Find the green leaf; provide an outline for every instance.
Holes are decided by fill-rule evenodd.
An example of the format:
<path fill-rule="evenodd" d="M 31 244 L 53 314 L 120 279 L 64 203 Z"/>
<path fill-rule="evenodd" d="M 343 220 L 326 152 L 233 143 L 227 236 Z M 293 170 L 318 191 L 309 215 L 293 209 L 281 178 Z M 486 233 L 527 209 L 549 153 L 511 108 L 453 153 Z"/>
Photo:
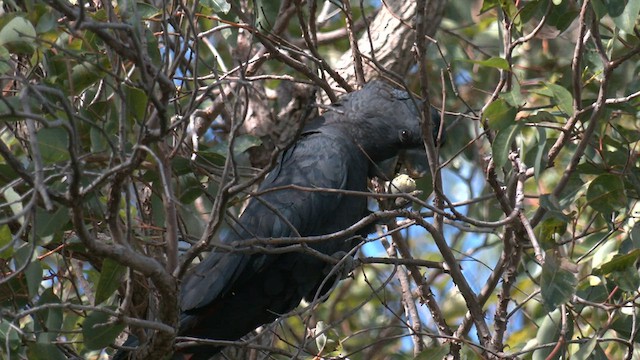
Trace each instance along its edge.
<path fill-rule="evenodd" d="M 196 200 L 196 199 L 204 194 L 202 183 L 192 174 L 188 174 L 180 177 L 180 184 L 181 184 L 179 196 L 180 203 L 185 204 L 189 204 Z"/>
<path fill-rule="evenodd" d="M 577 294 L 581 298 L 589 301 L 598 303 L 607 301 L 608 297 L 609 297 L 609 293 L 606 287 L 603 282 L 595 286 L 589 286 L 588 281 L 583 281 L 580 285 L 586 285 L 586 287 L 582 289 L 578 289 Z"/>
<path fill-rule="evenodd" d="M 68 224 L 70 219 L 68 209 L 64 207 L 60 207 L 51 213 L 41 208 L 37 208 L 36 211 L 35 231 L 37 236 L 41 239 L 60 232 Z"/>
<path fill-rule="evenodd" d="M 555 27 L 560 33 L 566 30 L 574 21 L 578 15 L 577 7 L 575 6 L 574 2 L 570 1 L 556 1 L 549 14 L 547 14 L 547 20 L 546 25 L 551 27 Z M 538 13 L 541 15 L 543 13 Z"/>
<path fill-rule="evenodd" d="M 629 293 L 635 293 L 640 286 L 640 276 L 637 270 L 634 265 L 634 267 L 628 267 L 623 270 L 619 271 L 615 271 L 608 275 L 607 279 L 612 282 L 621 289 Z"/>
<path fill-rule="evenodd" d="M 141 19 L 144 20 L 148 20 L 153 18 L 162 14 L 162 11 L 156 7 L 150 4 L 148 4 L 144 2 L 138 2 L 136 3 L 137 11 Z"/>
<path fill-rule="evenodd" d="M 606 7 L 607 12 L 612 18 L 615 17 L 620 16 L 624 11 L 625 7 L 627 3 L 627 0 L 606 0 L 604 3 Z M 633 2 L 635 1 L 631 1 L 629 2 Z"/>
<path fill-rule="evenodd" d="M 147 52 L 153 64 L 160 68 L 163 64 L 162 61 L 162 57 L 160 49 L 161 47 L 158 42 L 158 39 L 149 28 L 145 28 L 144 31 L 146 39 L 147 47 Z"/>
<path fill-rule="evenodd" d="M 13 240 L 13 236 L 9 226 L 5 224 L 6 225 L 0 225 L 0 249 L 4 249 L 0 254 L 0 258 L 5 260 L 10 258 L 14 254 L 14 250 L 13 246 L 8 246 Z"/>
<path fill-rule="evenodd" d="M 84 321 L 82 330 L 85 347 L 90 350 L 96 350 L 101 349 L 111 344 L 126 326 L 123 324 L 110 322 L 110 317 L 106 313 L 98 311 L 94 311 Z"/>
<path fill-rule="evenodd" d="M 107 140 L 104 136 L 102 131 L 94 126 L 92 126 L 89 131 L 90 138 L 91 144 L 91 152 L 95 154 L 108 150 L 108 144 Z"/>
<path fill-rule="evenodd" d="M 634 0 L 626 2 L 622 0 L 615 0 L 613 1 L 609 1 L 608 4 L 616 4 L 618 9 L 610 9 L 609 13 L 613 19 L 614 23 L 622 30 L 628 34 L 633 34 L 634 29 L 635 25 L 640 13 L 640 1 Z M 619 15 L 615 14 L 619 13 Z"/>
<path fill-rule="evenodd" d="M 556 246 L 555 235 L 560 235 L 561 236 L 565 234 L 567 227 L 567 222 L 560 219 L 553 217 L 551 217 L 546 219 L 536 227 L 534 231 L 538 240 L 542 245 L 546 249 L 551 249 Z"/>
<path fill-rule="evenodd" d="M 598 337 L 593 337 L 587 342 L 579 345 L 579 350 L 570 358 L 578 360 L 592 360 L 592 356 L 596 347 L 598 344 Z"/>
<path fill-rule="evenodd" d="M 535 18 L 536 14 L 538 14 L 541 10 L 542 6 L 547 5 L 542 1 L 530 1 L 523 4 L 525 5 L 519 10 L 519 15 L 523 23 L 526 23 L 530 21 Z"/>
<path fill-rule="evenodd" d="M 556 117 L 552 114 L 546 111 L 538 111 L 533 115 L 531 115 L 526 118 L 527 123 L 528 122 L 532 122 L 539 123 L 543 122 L 558 123 Z M 551 96 L 551 93 L 545 90 L 544 92 L 543 90 L 543 95 L 547 96 Z"/>
<path fill-rule="evenodd" d="M 14 215 L 21 214 L 23 210 L 23 206 L 21 197 L 17 193 L 12 187 L 8 187 L 4 190 L 3 195 L 7 203 L 11 209 Z M 22 222 L 22 220 L 19 221 Z"/>
<path fill-rule="evenodd" d="M 567 260 L 557 258 L 552 252 L 547 252 L 547 256 L 544 264 L 543 264 L 540 284 L 542 298 L 546 309 L 550 311 L 554 310 L 559 306 L 569 301 L 575 293 L 577 282 L 575 275 L 571 271 L 567 270 L 561 266 L 562 262 Z"/>
<path fill-rule="evenodd" d="M 8 184 L 14 181 L 19 177 L 16 171 L 9 165 L 0 163 L 0 187 L 4 187 L 9 188 Z M 1 114 L 0 117 L 1 119 Z"/>
<path fill-rule="evenodd" d="M 584 183 L 579 174 L 575 173 L 570 175 L 568 184 L 565 188 L 564 192 L 558 200 L 561 207 L 566 208 L 570 207 L 581 197 L 583 197 L 586 192 L 587 188 Z"/>
<path fill-rule="evenodd" d="M 572 116 L 574 112 L 573 105 L 573 98 L 571 93 L 565 88 L 559 85 L 555 84 L 546 84 L 546 87 L 551 91 L 552 97 L 556 105 L 561 111 L 569 116 Z"/>
<path fill-rule="evenodd" d="M 201 1 L 201 5 L 202 4 L 209 7 L 215 11 L 215 12 L 222 13 L 228 13 L 231 7 L 231 3 L 225 0 L 205 0 Z"/>
<path fill-rule="evenodd" d="M 11 323 L 3 319 L 4 320 L 0 320 L 0 338 L 3 339 L 4 344 L 14 351 L 18 350 L 18 348 L 22 346 L 18 332 L 15 328 Z"/>
<path fill-rule="evenodd" d="M 30 298 L 33 298 L 37 296 L 39 288 L 41 284 L 43 275 L 43 270 L 42 266 L 39 262 L 35 261 L 29 264 L 24 271 L 27 283 L 29 295 Z"/>
<path fill-rule="evenodd" d="M 226 156 L 216 151 L 205 150 L 197 151 L 196 163 L 200 163 L 204 166 L 209 166 L 213 165 L 220 166 L 224 166 L 226 160 Z"/>
<path fill-rule="evenodd" d="M 280 2 L 276 1 L 266 0 L 255 0 L 255 11 L 257 15 L 256 20 L 256 28 L 262 31 L 270 31 L 275 23 L 278 15 L 280 6 Z"/>
<path fill-rule="evenodd" d="M 257 137 L 252 135 L 247 134 L 236 137 L 234 141 L 234 154 L 237 155 L 243 153 L 249 149 L 255 147 L 260 146 L 263 142 Z"/>
<path fill-rule="evenodd" d="M 63 321 L 62 327 L 63 331 L 72 331 L 75 333 L 66 335 L 67 339 L 71 341 L 81 341 L 83 336 L 79 333 L 81 320 L 84 318 L 79 313 L 73 312 L 66 312 Z"/>
<path fill-rule="evenodd" d="M 56 127 L 57 128 L 43 128 L 38 131 L 37 136 L 37 140 L 42 158 L 45 164 L 49 164 L 69 160 L 69 154 L 67 150 L 68 144 L 68 137 L 67 133 L 64 129 Z"/>
<path fill-rule="evenodd" d="M 433 180 L 430 173 L 422 177 L 415 179 L 416 183 L 416 189 L 422 192 L 418 196 L 419 199 L 426 201 L 431 194 L 433 190 Z M 414 210 L 420 209 L 421 205 L 414 202 Z"/>
<path fill-rule="evenodd" d="M 43 4 L 39 4 L 39 12 L 41 12 L 41 16 L 38 19 L 35 28 L 36 32 L 39 34 L 47 33 L 56 29 L 58 25 L 57 20 L 58 19 L 55 12 L 51 11 Z"/>
<path fill-rule="evenodd" d="M 159 196 L 153 195 L 151 198 L 151 203 L 152 217 L 155 224 L 164 224 L 166 220 L 166 216 L 164 209 L 164 205 L 161 198 Z"/>
<path fill-rule="evenodd" d="M 557 343 L 561 335 L 562 323 L 562 318 L 560 310 L 558 309 L 545 316 L 543 321 L 536 335 L 536 341 L 537 345 L 550 344 Z M 549 347 L 537 349 L 533 352 L 532 360 L 548 360 L 548 357 L 554 349 Z M 565 340 L 567 341 L 572 338 L 573 330 L 573 320 L 569 312 L 567 315 L 567 323 L 566 328 L 569 334 L 565 334 Z M 552 359 L 559 359 L 560 355 L 564 353 L 564 349 L 560 349 Z"/>
<path fill-rule="evenodd" d="M 603 0 L 592 0 L 592 7 L 597 17 L 597 19 L 600 19 L 607 14 L 607 10 L 603 2 Z"/>
<path fill-rule="evenodd" d="M 635 265 L 640 257 L 640 249 L 636 249 L 624 255 L 616 254 L 608 261 L 602 264 L 600 267 L 593 270 L 593 275 L 605 275 L 608 280 L 612 281 L 623 290 L 629 292 L 635 292 L 640 286 L 640 277 Z"/>
<path fill-rule="evenodd" d="M 497 99 L 486 108 L 482 115 L 482 120 L 488 122 L 490 129 L 499 131 L 513 125 L 515 122 L 515 117 L 517 113 L 517 109 L 509 105 L 505 100 L 501 99 Z"/>
<path fill-rule="evenodd" d="M 32 260 L 32 244 L 26 243 L 17 250 L 15 254 L 16 268 L 22 268 L 27 262 L 28 264 L 24 270 L 24 274 L 27 286 L 29 298 L 33 298 L 38 294 L 38 290 L 42 281 L 43 271 L 40 262 Z"/>
<path fill-rule="evenodd" d="M 35 342 L 37 343 L 29 343 L 27 349 L 27 355 L 28 359 L 33 360 L 66 360 L 67 358 L 55 344 L 49 343 Z"/>
<path fill-rule="evenodd" d="M 637 322 L 635 316 L 623 315 L 618 312 L 618 317 L 613 323 L 611 327 L 614 330 L 623 338 L 630 339 L 632 332 L 636 335 L 632 340 L 637 343 L 640 339 L 640 322 Z M 633 328 L 635 323 L 635 329 Z"/>
<path fill-rule="evenodd" d="M 633 245 L 634 248 L 640 248 L 640 222 L 636 222 L 629 233 L 628 232 L 629 239 Z"/>
<path fill-rule="evenodd" d="M 511 150 L 511 145 L 522 128 L 522 124 L 517 124 L 498 131 L 493 143 L 492 146 L 493 159 L 496 167 L 501 167 L 505 165 L 507 161 L 509 154 Z"/>
<path fill-rule="evenodd" d="M 497 0 L 484 0 L 482 4 L 482 6 L 480 10 L 480 14 L 484 14 L 483 13 L 499 6 L 499 1 Z"/>
<path fill-rule="evenodd" d="M 625 270 L 629 268 L 635 268 L 635 264 L 640 256 L 640 249 L 636 249 L 625 255 L 616 254 L 610 261 L 604 263 L 598 268 L 593 270 L 593 274 L 598 275 L 606 275 L 615 271 L 621 271 Z"/>
<path fill-rule="evenodd" d="M 95 305 L 97 306 L 109 298 L 117 289 L 121 284 L 127 268 L 116 261 L 107 257 L 103 263 L 103 264 L 95 294 Z"/>
<path fill-rule="evenodd" d="M 568 222 L 572 219 L 563 213 L 563 208 L 556 197 L 551 194 L 545 194 L 540 196 L 540 205 L 547 211 L 548 217 L 552 217 L 560 220 L 561 221 Z"/>
<path fill-rule="evenodd" d="M 193 173 L 192 161 L 189 158 L 176 156 L 171 161 L 171 166 L 173 174 L 180 176 Z"/>
<path fill-rule="evenodd" d="M 520 11 L 515 5 L 514 1 L 505 0 L 500 1 L 503 12 L 510 18 L 518 33 L 522 33 L 522 21 L 520 15 Z"/>
<path fill-rule="evenodd" d="M 130 118 L 129 120 L 133 122 L 143 122 L 145 115 L 148 103 L 148 97 L 144 91 L 138 88 L 124 85 L 124 90 L 128 114 L 129 114 Z"/>
<path fill-rule="evenodd" d="M 91 114 L 91 118 L 97 123 L 107 122 L 109 113 L 115 111 L 113 103 L 115 102 L 111 99 L 104 101 L 97 101 L 93 103 L 87 107 L 88 113 Z"/>
<path fill-rule="evenodd" d="M 199 161 L 207 161 L 214 165 L 223 166 L 227 156 L 228 146 L 228 142 L 222 141 L 206 149 L 200 150 L 197 156 L 202 157 Z M 245 152 L 252 147 L 260 146 L 262 142 L 259 138 L 252 135 L 247 134 L 245 135 L 237 136 L 234 140 L 234 147 L 233 151 L 235 157 Z"/>
<path fill-rule="evenodd" d="M 537 136 L 537 148 L 534 165 L 534 175 L 535 179 L 539 181 L 541 172 L 545 168 L 546 164 L 546 159 L 548 154 L 546 150 L 546 130 L 538 127 Z"/>
<path fill-rule="evenodd" d="M 526 102 L 522 95 L 520 86 L 518 82 L 514 80 L 512 88 L 509 92 L 500 94 L 500 98 L 506 100 L 507 104 L 515 108 L 520 108 Z"/>
<path fill-rule="evenodd" d="M 10 53 L 6 47 L 2 46 L 0 46 L 0 74 L 4 74 L 9 72 L 13 68 L 9 64 L 11 60 L 10 57 Z M 0 106 L 2 106 L 1 104 L 0 102 Z"/>
<path fill-rule="evenodd" d="M 55 341 L 58 337 L 62 328 L 63 318 L 63 311 L 61 308 L 51 307 L 38 312 L 39 313 L 34 314 L 34 325 L 36 332 L 40 332 L 38 335 L 38 342 L 47 343 Z M 62 301 L 54 294 L 52 288 L 47 288 L 40 296 L 37 305 L 58 304 Z"/>
<path fill-rule="evenodd" d="M 595 179 L 589 184 L 586 195 L 587 202 L 593 209 L 606 215 L 616 211 L 622 211 L 626 208 L 627 202 L 623 181 L 620 177 L 612 174 L 602 174 Z"/>
<path fill-rule="evenodd" d="M 30 296 L 27 282 L 23 272 L 0 285 L 0 306 L 11 308 L 21 308 L 30 304 L 31 297 Z"/>
<path fill-rule="evenodd" d="M 104 69 L 110 69 L 109 62 L 107 56 L 103 56 L 98 59 L 95 59 L 91 61 L 85 61 L 72 67 L 70 79 L 70 82 L 65 82 L 72 94 L 77 95 L 81 94 L 85 90 L 92 85 L 103 79 L 104 75 Z"/>
<path fill-rule="evenodd" d="M 610 261 L 615 255 L 619 253 L 619 242 L 608 238 L 612 236 L 608 233 L 602 232 L 594 234 L 588 238 L 594 244 L 598 243 L 602 243 L 592 255 L 591 265 L 593 269 L 600 268 L 604 264 Z"/>
<path fill-rule="evenodd" d="M 506 59 L 497 57 L 492 57 L 485 60 L 469 60 L 465 59 L 460 61 L 476 64 L 481 66 L 494 68 L 503 70 L 507 71 L 511 70 L 509 64 Z"/>
<path fill-rule="evenodd" d="M 0 26 L 3 26 L 0 30 L 0 44 L 13 53 L 31 55 L 35 50 L 35 43 L 36 31 L 33 25 L 25 17 L 17 16 L 11 18 L 5 14 L 4 19 L 0 20 Z M 10 19 L 5 23 L 6 19 Z"/>

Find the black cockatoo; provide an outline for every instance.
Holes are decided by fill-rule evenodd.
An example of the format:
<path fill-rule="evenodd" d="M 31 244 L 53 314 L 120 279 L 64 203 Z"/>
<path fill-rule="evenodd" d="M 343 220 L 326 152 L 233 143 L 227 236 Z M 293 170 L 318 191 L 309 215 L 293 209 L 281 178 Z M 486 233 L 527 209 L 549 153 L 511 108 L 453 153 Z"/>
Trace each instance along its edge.
<path fill-rule="evenodd" d="M 236 244 L 248 239 L 263 238 L 301 237 L 330 234 L 348 228 L 369 214 L 366 197 L 349 195 L 338 192 L 316 192 L 287 188 L 271 191 L 267 190 L 292 185 L 313 189 L 322 188 L 367 192 L 368 178 L 377 173 L 376 164 L 395 156 L 402 150 L 424 147 L 417 104 L 406 92 L 379 81 L 372 81 L 362 88 L 344 96 L 327 111 L 305 127 L 297 141 L 281 155 L 280 161 L 264 180 L 256 193 L 261 195 L 253 196 L 239 219 L 221 239 L 221 243 Z M 178 335 L 220 340 L 237 340 L 261 325 L 269 323 L 296 308 L 302 299 L 312 301 L 330 289 L 338 277 L 326 279 L 332 264 L 303 251 L 269 254 L 258 252 L 220 252 L 214 250 L 187 274 L 182 283 L 180 297 L 182 313 Z M 355 236 L 311 243 L 309 247 L 324 254 L 335 257 L 349 253 L 369 232 L 363 228 Z M 204 345 L 181 350 L 193 359 L 208 359 L 222 348 Z M 432 118 L 435 123 L 434 140 L 437 135 L 439 117 L 435 111 Z"/>

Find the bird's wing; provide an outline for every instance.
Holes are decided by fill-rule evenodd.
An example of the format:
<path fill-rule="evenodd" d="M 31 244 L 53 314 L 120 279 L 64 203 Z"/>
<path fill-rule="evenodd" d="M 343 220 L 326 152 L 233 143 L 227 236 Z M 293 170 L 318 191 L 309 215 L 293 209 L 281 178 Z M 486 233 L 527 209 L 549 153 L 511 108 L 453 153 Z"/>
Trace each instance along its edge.
<path fill-rule="evenodd" d="M 267 177 L 258 190 L 259 195 L 251 199 L 247 208 L 240 218 L 235 232 L 226 237 L 223 241 L 229 243 L 257 237 L 266 238 L 291 237 L 327 234 L 348 227 L 360 218 L 338 220 L 334 218 L 339 207 L 343 206 L 343 194 L 295 190 L 288 188 L 272 191 L 267 190 L 290 185 L 296 185 L 311 189 L 318 188 L 346 189 L 353 186 L 349 184 L 351 160 L 355 156 L 353 147 L 343 138 L 317 130 L 307 133 L 291 148 L 284 153 L 280 163 Z M 235 285 L 247 282 L 258 272 L 263 271 L 278 257 L 259 253 L 249 254 L 245 252 L 227 253 L 217 253 L 213 252 L 192 271 L 183 281 L 181 296 L 181 306 L 184 311 L 194 310 L 210 305 L 217 297 L 233 291 Z M 360 217 L 366 208 L 366 201 L 358 198 L 357 212 Z M 367 183 L 363 183 L 359 190 L 364 190 Z"/>

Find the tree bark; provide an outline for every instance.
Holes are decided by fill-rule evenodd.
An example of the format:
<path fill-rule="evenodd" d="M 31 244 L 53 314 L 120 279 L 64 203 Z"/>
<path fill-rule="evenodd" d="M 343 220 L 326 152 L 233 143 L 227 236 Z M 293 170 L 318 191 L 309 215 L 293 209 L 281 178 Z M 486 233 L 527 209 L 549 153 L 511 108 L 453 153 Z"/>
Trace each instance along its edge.
<path fill-rule="evenodd" d="M 415 41 L 415 32 L 412 25 L 416 7 L 416 1 L 383 1 L 383 5 L 373 20 L 358 41 L 359 52 L 363 57 L 363 72 L 367 81 L 376 78 L 386 78 L 393 77 L 393 81 L 401 81 L 415 63 L 415 57 L 411 54 Z M 427 6 L 432 10 L 428 12 L 426 35 L 433 37 L 442 19 L 445 1 L 441 0 L 428 1 Z M 352 51 L 347 51 L 341 57 L 335 67 L 339 74 L 346 78 L 348 83 L 356 84 L 354 62 L 354 55 Z"/>

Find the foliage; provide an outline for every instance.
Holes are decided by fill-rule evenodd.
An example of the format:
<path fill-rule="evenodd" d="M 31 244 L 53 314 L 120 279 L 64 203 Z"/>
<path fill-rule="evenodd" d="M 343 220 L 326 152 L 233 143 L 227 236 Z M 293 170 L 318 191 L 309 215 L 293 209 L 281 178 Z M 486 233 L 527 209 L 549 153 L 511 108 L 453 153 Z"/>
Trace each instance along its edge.
<path fill-rule="evenodd" d="M 163 2 L 159 1 L 75 2 L 4 1 L 0 21 L 0 141 L 0 329 L 2 358 L 15 359 L 105 358 L 128 331 L 154 339 L 141 356 L 157 359 L 171 352 L 178 316 L 178 283 L 190 264 L 213 245 L 246 199 L 302 125 L 320 109 L 311 104 L 333 100 L 365 78 L 381 77 L 429 98 L 434 107 L 445 111 L 446 141 L 441 147 L 426 144 L 431 166 L 421 169 L 434 175 L 416 181 L 424 196 L 403 195 L 414 202 L 410 210 L 399 210 L 397 221 L 383 225 L 360 251 L 352 277 L 344 280 L 327 300 L 304 304 L 284 321 L 266 327 L 254 344 L 272 348 L 274 358 L 429 359 L 447 356 L 548 359 L 637 358 L 640 237 L 638 197 L 640 193 L 640 36 L 640 1 L 527 1 L 411 2 L 393 9 L 398 28 L 389 33 L 371 32 L 389 2 L 237 1 Z M 425 53 L 430 26 L 440 28 Z"/>

